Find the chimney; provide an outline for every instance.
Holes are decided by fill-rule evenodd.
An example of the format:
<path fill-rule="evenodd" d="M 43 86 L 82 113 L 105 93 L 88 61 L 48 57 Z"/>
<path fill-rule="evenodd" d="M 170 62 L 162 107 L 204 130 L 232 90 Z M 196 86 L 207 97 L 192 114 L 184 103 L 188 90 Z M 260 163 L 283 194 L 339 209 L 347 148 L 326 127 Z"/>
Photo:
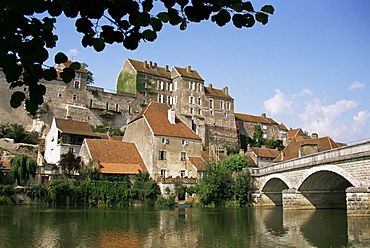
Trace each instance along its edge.
<path fill-rule="evenodd" d="M 227 86 L 223 88 L 223 92 L 228 95 L 228 87 Z"/>
<path fill-rule="evenodd" d="M 262 117 L 265 118 L 266 118 L 266 113 L 262 113 Z"/>
<path fill-rule="evenodd" d="M 148 64 L 147 61 L 144 61 L 144 68 L 148 68 Z"/>
<path fill-rule="evenodd" d="M 157 68 L 157 63 L 154 63 L 154 68 Z"/>
<path fill-rule="evenodd" d="M 189 74 L 191 71 L 191 66 L 189 64 L 186 68 L 186 70 Z"/>
<path fill-rule="evenodd" d="M 213 89 L 213 86 L 210 82 L 208 86 L 208 87 L 212 89 Z"/>
<path fill-rule="evenodd" d="M 168 109 L 168 119 L 170 123 L 171 124 L 175 124 L 175 111 L 170 109 Z"/>
<path fill-rule="evenodd" d="M 312 138 L 318 138 L 318 134 L 316 133 L 312 133 L 311 137 L 312 135 Z"/>
<path fill-rule="evenodd" d="M 151 60 L 149 63 L 149 67 L 152 68 L 153 68 L 153 62 Z"/>
<path fill-rule="evenodd" d="M 169 72 L 169 65 L 167 65 L 165 67 L 167 72 L 168 70 Z"/>

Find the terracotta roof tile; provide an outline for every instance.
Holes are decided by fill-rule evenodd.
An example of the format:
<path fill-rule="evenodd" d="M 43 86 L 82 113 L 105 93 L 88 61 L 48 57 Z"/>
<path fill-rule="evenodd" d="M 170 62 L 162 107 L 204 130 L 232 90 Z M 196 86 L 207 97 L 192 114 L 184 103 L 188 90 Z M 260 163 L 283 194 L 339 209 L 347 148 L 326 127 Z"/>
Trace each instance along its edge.
<path fill-rule="evenodd" d="M 197 169 L 199 171 L 206 171 L 207 169 L 205 164 L 203 158 L 199 157 L 189 157 L 189 159 L 190 163 L 194 165 Z"/>
<path fill-rule="evenodd" d="M 301 130 L 300 128 L 296 128 L 298 129 L 288 130 L 288 140 L 294 139 L 292 138 L 297 135 L 298 135 L 298 134 Z"/>
<path fill-rule="evenodd" d="M 282 123 L 277 125 L 279 126 L 279 129 L 288 131 L 288 130 L 284 124 Z"/>
<path fill-rule="evenodd" d="M 263 148 L 255 147 L 251 147 L 250 150 L 254 152 L 258 157 L 275 158 L 281 153 L 276 149 Z"/>
<path fill-rule="evenodd" d="M 131 59 L 127 59 L 132 66 L 133 66 L 136 71 L 148 74 L 150 74 L 161 77 L 168 78 L 170 79 L 171 78 L 171 74 L 169 70 L 166 70 L 166 68 L 156 66 L 155 68 L 154 65 L 151 67 L 150 68 L 148 63 L 147 65 L 149 66 L 145 66 L 145 62 L 143 62 Z"/>
<path fill-rule="evenodd" d="M 215 89 L 211 87 L 204 87 L 205 89 L 205 94 L 209 96 L 213 96 L 226 98 L 233 99 L 230 95 L 226 93 L 222 90 L 218 89 Z"/>
<path fill-rule="evenodd" d="M 183 138 L 196 139 L 200 140 L 201 138 L 186 125 L 181 119 L 176 116 L 175 124 L 171 124 L 168 119 L 168 109 L 170 109 L 168 105 L 162 103 L 150 102 L 148 106 L 141 111 L 130 123 L 131 123 L 141 118 L 145 117 L 155 135 L 167 136 L 178 137 Z"/>
<path fill-rule="evenodd" d="M 196 70 L 192 70 L 192 68 L 189 72 L 186 68 L 182 68 L 174 66 L 174 68 L 181 76 L 185 77 L 192 78 L 200 80 L 204 81 L 203 80 L 202 78 Z"/>
<path fill-rule="evenodd" d="M 249 122 L 259 123 L 270 124 L 279 124 L 271 118 L 265 118 L 261 116 L 255 116 L 246 114 L 234 113 L 235 118 L 236 118 L 242 121 Z"/>
<path fill-rule="evenodd" d="M 134 143 L 121 142 L 119 141 L 106 140 L 86 139 L 86 142 L 91 156 L 94 161 L 99 161 L 102 167 L 99 171 L 102 173 L 127 174 L 134 174 L 138 173 L 138 168 L 142 171 L 147 171 L 143 161 Z"/>
<path fill-rule="evenodd" d="M 245 155 L 248 162 L 248 167 L 253 167 L 257 166 L 257 165 L 253 159 L 252 158 L 250 154 L 246 153 Z"/>
<path fill-rule="evenodd" d="M 341 147 L 346 144 L 344 144 L 335 142 L 329 137 L 328 136 L 320 138 L 312 138 L 305 136 L 300 136 L 298 135 L 293 137 L 293 138 L 279 155 L 274 161 L 275 162 L 283 161 L 291 159 L 298 158 L 299 156 L 299 151 L 303 145 L 317 145 L 318 151 L 319 152 L 320 152 L 336 148 Z M 284 155 L 282 160 L 282 154 L 281 153 L 285 154 Z"/>
<path fill-rule="evenodd" d="M 90 126 L 89 123 L 85 122 L 68 119 L 65 119 L 55 118 L 56 125 L 59 130 L 64 133 L 73 134 L 78 134 L 88 136 L 97 137 L 101 137 L 101 135 L 93 132 L 92 131 Z"/>

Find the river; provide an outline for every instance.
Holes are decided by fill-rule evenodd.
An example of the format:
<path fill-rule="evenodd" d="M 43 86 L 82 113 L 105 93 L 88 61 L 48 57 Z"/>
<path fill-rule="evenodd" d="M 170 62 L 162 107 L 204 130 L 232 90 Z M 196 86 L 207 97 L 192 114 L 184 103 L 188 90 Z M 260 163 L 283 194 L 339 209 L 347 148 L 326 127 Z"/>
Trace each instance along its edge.
<path fill-rule="evenodd" d="M 268 208 L 178 208 L 162 210 L 141 207 L 133 208 L 101 208 L 61 207 L 53 208 L 34 205 L 30 206 L 0 206 L 0 248 L 65 247 L 167 247 L 261 247 L 265 248 L 276 247 L 337 247 L 354 245 L 354 247 L 370 247 L 370 218 L 352 218 L 347 217 L 345 210 L 284 210 L 280 207 Z"/>

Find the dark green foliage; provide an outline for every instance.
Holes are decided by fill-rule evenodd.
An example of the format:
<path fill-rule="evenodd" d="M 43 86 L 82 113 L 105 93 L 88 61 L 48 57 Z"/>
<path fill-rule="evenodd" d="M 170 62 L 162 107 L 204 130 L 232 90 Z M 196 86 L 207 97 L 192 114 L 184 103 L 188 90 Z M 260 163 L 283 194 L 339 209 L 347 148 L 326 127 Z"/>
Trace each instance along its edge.
<path fill-rule="evenodd" d="M 92 72 L 86 68 L 89 66 L 87 63 L 82 62 L 81 65 L 86 71 L 87 73 L 87 84 L 94 84 L 94 80 L 95 80 Z"/>
<path fill-rule="evenodd" d="M 250 192 L 250 178 L 248 172 L 240 172 L 241 168 L 247 167 L 247 162 L 244 156 L 240 155 L 235 155 L 226 160 L 219 162 L 211 161 L 207 161 L 208 172 L 200 182 L 200 183 L 193 188 L 188 189 L 189 194 L 194 192 L 199 196 L 203 205 L 225 206 L 229 201 L 236 200 L 238 201 L 240 206 L 246 206 Z"/>
<path fill-rule="evenodd" d="M 111 136 L 112 135 L 122 136 L 124 135 L 124 131 L 122 131 L 118 128 L 116 128 L 114 129 L 109 126 L 102 125 L 98 125 L 94 127 L 93 126 L 91 127 L 93 132 L 101 133 L 105 133 L 109 132 Z"/>
<path fill-rule="evenodd" d="M 59 164 L 64 172 L 67 176 L 70 176 L 70 172 L 73 170 L 78 171 L 81 165 L 81 157 L 76 157 L 74 153 L 73 152 L 69 152 L 65 154 L 63 154 L 61 155 L 61 159 L 59 163 Z"/>
<path fill-rule="evenodd" d="M 137 200 L 144 201 L 154 202 L 160 194 L 160 190 L 158 185 L 157 184 L 154 180 L 150 179 L 150 176 L 148 172 L 139 171 L 139 172 L 135 181 L 132 188 L 133 198 Z"/>
<path fill-rule="evenodd" d="M 142 93 L 140 94 L 146 93 L 154 96 L 159 95 L 157 94 L 159 93 L 152 89 L 153 84 L 150 79 L 145 78 L 141 75 L 137 75 L 136 88 L 137 92 Z M 150 87 L 147 87 L 148 86 Z"/>
<path fill-rule="evenodd" d="M 13 180 L 16 180 L 18 185 L 21 185 L 21 181 L 23 181 L 27 182 L 30 177 L 34 177 L 36 174 L 37 163 L 35 159 L 26 155 L 22 154 L 18 154 L 10 160 L 11 169 L 10 170 L 10 175 L 12 176 Z"/>
<path fill-rule="evenodd" d="M 38 144 L 39 133 L 35 131 L 27 132 L 25 131 L 23 126 L 18 124 L 11 124 L 9 125 L 0 125 L 0 138 L 9 138 L 13 139 L 15 143 L 23 143 L 34 144 Z"/>
<path fill-rule="evenodd" d="M 230 155 L 232 155 L 239 154 L 240 148 L 240 144 L 225 143 L 222 147 L 227 150 L 227 154 Z"/>
<path fill-rule="evenodd" d="M 190 22 L 199 22 L 210 19 L 219 26 L 223 26 L 231 21 L 236 28 L 253 27 L 256 21 L 264 25 L 268 22 L 268 17 L 274 13 L 274 8 L 270 5 L 264 5 L 259 12 L 255 10 L 249 1 L 245 2 L 241 0 L 207 1 L 201 0 L 194 1 L 182 0 L 175 1 L 171 0 L 162 1 L 159 5 L 163 3 L 162 7 L 155 8 L 152 0 L 139 1 L 131 0 L 116 1 L 106 0 L 75 1 L 69 0 L 51 1 L 47 0 L 27 1 L 15 1 L 5 0 L 0 2 L 0 66 L 5 74 L 11 88 L 19 87 L 25 85 L 29 86 L 29 91 L 27 95 L 19 91 L 14 92 L 10 101 L 10 105 L 15 108 L 19 107 L 24 101 L 27 110 L 32 114 L 36 113 L 39 105 L 43 103 L 43 97 L 46 89 L 39 84 L 40 79 L 52 80 L 57 78 L 57 73 L 53 67 L 43 70 L 42 66 L 49 56 L 48 49 L 55 48 L 58 37 L 55 33 L 56 18 L 63 15 L 69 18 L 76 18 L 75 24 L 76 30 L 82 34 L 81 44 L 85 47 L 91 46 L 98 52 L 104 50 L 106 44 L 121 43 L 127 50 L 134 50 L 138 48 L 140 42 L 147 41 L 152 42 L 156 39 L 165 22 L 175 26 L 179 25 L 180 30 L 185 30 Z M 75 63 L 72 67 L 63 69 L 59 76 L 68 84 L 73 78 L 75 69 L 80 67 L 80 63 Z M 58 64 L 66 62 L 68 57 L 59 51 L 54 58 L 54 62 Z M 161 13 L 156 13 L 156 9 L 161 9 Z"/>

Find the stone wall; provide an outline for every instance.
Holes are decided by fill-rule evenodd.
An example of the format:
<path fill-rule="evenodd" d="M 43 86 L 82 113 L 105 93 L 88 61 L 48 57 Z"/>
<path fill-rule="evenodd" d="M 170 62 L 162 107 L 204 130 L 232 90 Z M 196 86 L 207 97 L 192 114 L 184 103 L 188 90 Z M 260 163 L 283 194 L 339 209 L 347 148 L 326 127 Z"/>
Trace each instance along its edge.
<path fill-rule="evenodd" d="M 370 188 L 362 187 L 351 187 L 346 190 L 347 210 L 347 214 L 350 216 L 370 216 Z"/>

